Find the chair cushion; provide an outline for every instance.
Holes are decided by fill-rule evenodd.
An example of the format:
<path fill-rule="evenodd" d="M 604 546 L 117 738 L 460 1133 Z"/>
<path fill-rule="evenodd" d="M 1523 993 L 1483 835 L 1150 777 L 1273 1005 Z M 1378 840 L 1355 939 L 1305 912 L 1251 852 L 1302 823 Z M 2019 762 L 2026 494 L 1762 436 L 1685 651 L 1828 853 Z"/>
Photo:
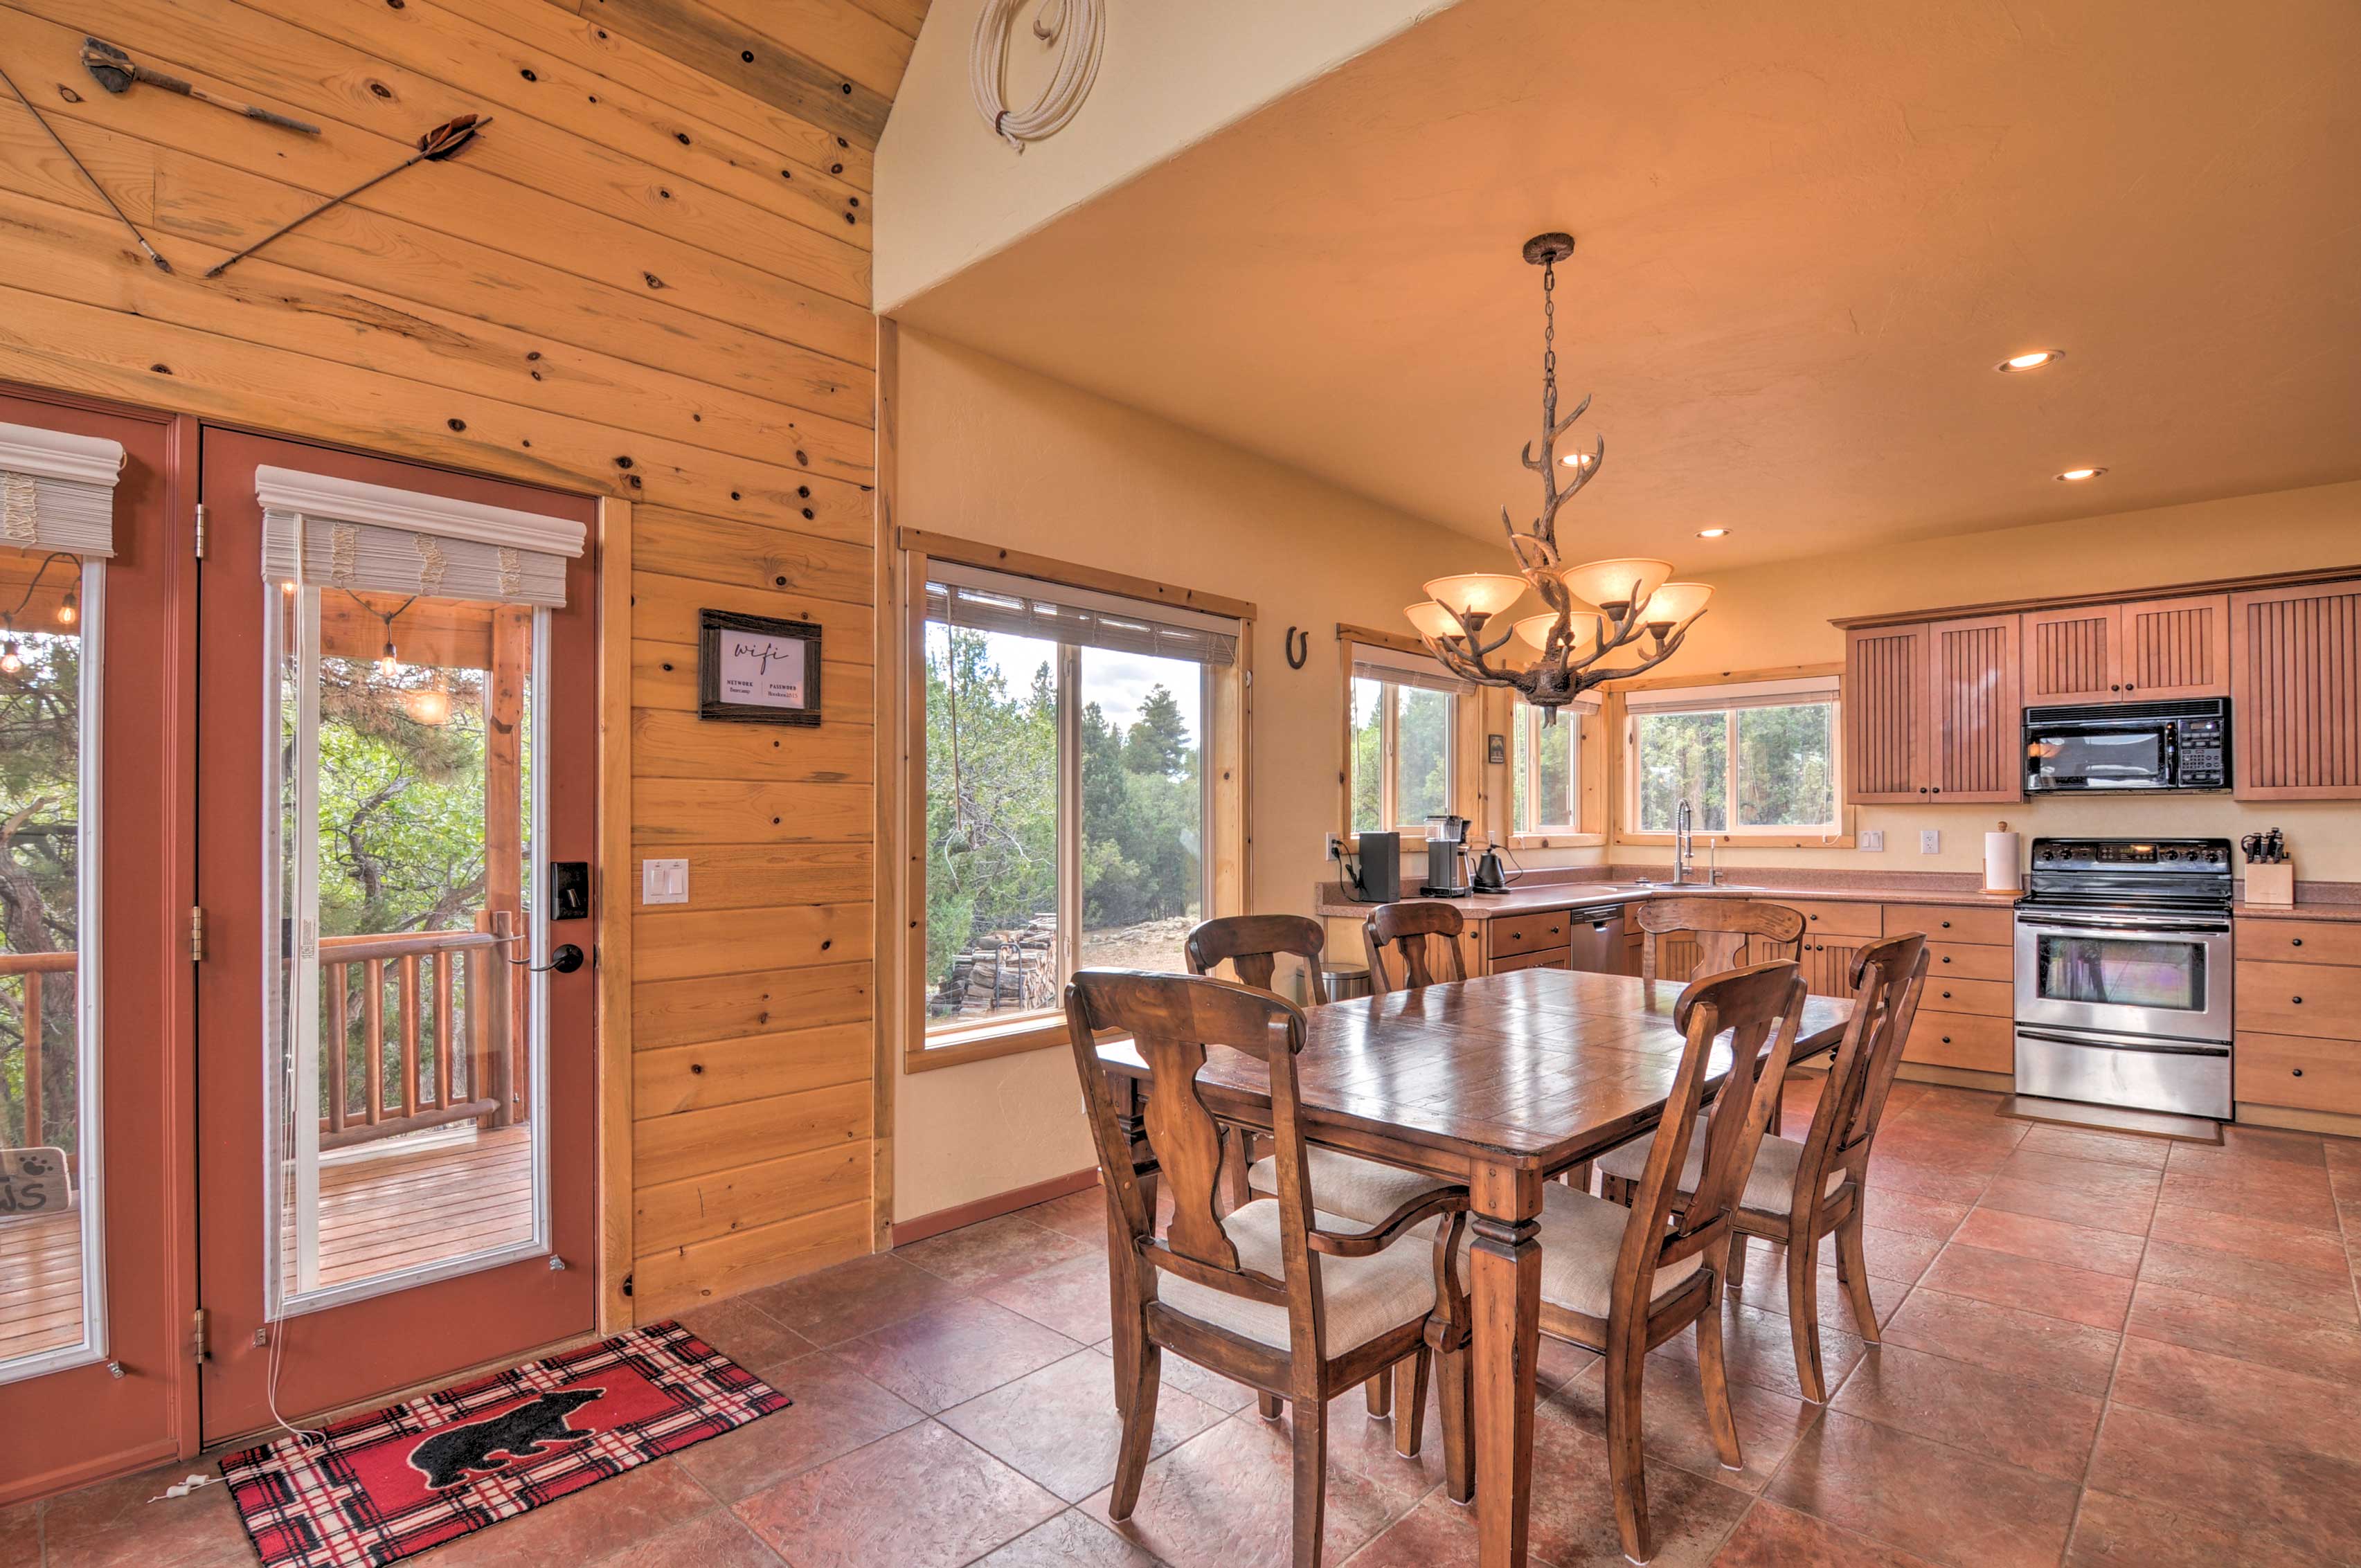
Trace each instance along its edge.
<path fill-rule="evenodd" d="M 1634 1214 L 1631 1209 L 1554 1182 L 1546 1186 L 1537 1240 L 1542 1252 L 1540 1293 L 1544 1303 L 1599 1319 L 1609 1317 L 1616 1263 L 1626 1228 Z M 1655 1271 L 1650 1299 L 1659 1299 L 1676 1289 L 1701 1266 L 1701 1255 L 1694 1255 Z"/>
<path fill-rule="evenodd" d="M 1413 1321 L 1424 1320 L 1435 1307 L 1434 1227 L 1443 1221 L 1432 1218 L 1407 1232 L 1381 1252 L 1360 1259 L 1320 1255 L 1319 1269 L 1325 1305 L 1325 1353 L 1333 1358 Z M 1165 1272 L 1158 1279 L 1159 1298 L 1170 1307 L 1191 1317 L 1283 1352 L 1292 1346 L 1287 1309 L 1251 1301 Z M 1287 1277 L 1281 1254 L 1279 1205 L 1275 1199 L 1256 1199 L 1222 1221 L 1244 1266 L 1283 1280 Z M 1366 1227 L 1346 1217 L 1315 1211 L 1313 1223 L 1319 1229 L 1350 1234 Z"/>
<path fill-rule="evenodd" d="M 1802 1142 L 1765 1134 L 1741 1200 L 1741 1207 L 1763 1214 L 1784 1216 L 1790 1212 L 1793 1194 L 1805 1148 Z M 1595 1161 L 1598 1168 L 1617 1178 L 1637 1183 L 1643 1175 L 1654 1135 L 1651 1134 L 1609 1152 Z M 1686 1161 L 1677 1181 L 1678 1191 L 1692 1194 L 1700 1183 L 1707 1124 L 1702 1113 L 1696 1120 Z M 1846 1179 L 1841 1168 L 1829 1171 L 1823 1193 L 1832 1198 Z"/>
<path fill-rule="evenodd" d="M 1314 1146 L 1306 1148 L 1312 1203 L 1318 1210 L 1349 1218 L 1365 1227 L 1383 1222 L 1407 1201 L 1454 1185 L 1448 1181 L 1367 1158 Z M 1249 1190 L 1257 1194 L 1277 1196 L 1275 1157 L 1267 1156 L 1251 1165 L 1248 1174 Z"/>

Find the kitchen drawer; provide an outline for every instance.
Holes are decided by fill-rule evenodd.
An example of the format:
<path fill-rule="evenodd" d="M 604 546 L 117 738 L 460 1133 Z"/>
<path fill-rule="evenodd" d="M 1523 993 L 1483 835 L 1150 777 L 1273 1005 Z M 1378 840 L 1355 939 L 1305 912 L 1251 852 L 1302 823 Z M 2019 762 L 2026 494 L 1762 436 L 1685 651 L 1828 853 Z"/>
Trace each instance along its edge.
<path fill-rule="evenodd" d="M 2361 923 L 2241 918 L 2235 921 L 2236 953 L 2241 960 L 2271 960 L 2302 964 L 2361 966 Z"/>
<path fill-rule="evenodd" d="M 1904 1061 L 2003 1074 L 2014 1074 L 2014 1022 L 2008 1017 L 1930 1013 L 1921 1008 L 1903 1049 Z"/>
<path fill-rule="evenodd" d="M 2240 1102 L 2348 1114 L 2361 1114 L 2361 1042 L 2305 1037 L 2241 1030 L 2235 1034 L 2234 1061 L 2235 1099 Z"/>
<path fill-rule="evenodd" d="M 2235 966 L 2235 1017 L 2236 1029 L 2319 1038 L 2348 1038 L 2361 1032 L 2361 969 L 2239 959 Z"/>
<path fill-rule="evenodd" d="M 1927 945 L 1929 956 L 1928 978 L 1929 983 L 1950 979 L 1993 981 L 2014 984 L 2014 948 L 2009 946 L 1975 946 L 1958 943 L 1931 941 Z"/>
<path fill-rule="evenodd" d="M 2010 982 L 1964 980 L 1929 973 L 1919 1004 L 1922 1012 L 1976 1014 L 2000 1018 L 2014 1018 L 2014 986 Z"/>
<path fill-rule="evenodd" d="M 1891 937 L 1916 931 L 1924 933 L 1931 942 L 2010 947 L 2014 944 L 2014 912 L 2012 908 L 1910 905 L 1884 905 L 1883 934 Z"/>
<path fill-rule="evenodd" d="M 1566 946 L 1555 948 L 1494 958 L 1489 961 L 1489 973 L 1499 974 L 1522 970 L 1543 968 L 1570 968 L 1570 952 Z"/>
<path fill-rule="evenodd" d="M 1549 948 L 1565 948 L 1570 928 L 1569 911 L 1553 910 L 1511 916 L 1494 917 L 1488 922 L 1487 951 L 1495 959 Z"/>
<path fill-rule="evenodd" d="M 1756 896 L 1756 902 L 1781 905 L 1795 909 L 1805 917 L 1805 939 L 1818 938 L 1864 937 L 1874 938 L 1881 934 L 1879 905 L 1871 902 L 1784 899 L 1774 892 Z"/>

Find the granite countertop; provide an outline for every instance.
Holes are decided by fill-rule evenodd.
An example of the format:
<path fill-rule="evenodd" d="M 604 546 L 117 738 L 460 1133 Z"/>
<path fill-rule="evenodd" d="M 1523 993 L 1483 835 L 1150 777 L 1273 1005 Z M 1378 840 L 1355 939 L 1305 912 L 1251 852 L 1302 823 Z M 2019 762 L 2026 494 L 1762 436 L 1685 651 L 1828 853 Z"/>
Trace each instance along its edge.
<path fill-rule="evenodd" d="M 2361 883 L 2299 883 L 2294 905 L 2255 905 L 2241 899 L 2234 905 L 2234 915 L 2240 918 L 2342 922 L 2361 924 Z"/>
<path fill-rule="evenodd" d="M 1576 880 L 1589 871 L 1554 869 L 1532 872 L 1501 894 L 1475 894 L 1448 901 L 1470 922 L 1592 905 L 1637 903 L 1659 895 L 1779 898 L 2014 908 L 2020 893 L 1986 894 L 1973 874 L 1925 873 L 1880 879 L 1857 872 L 1825 873 L 1825 881 L 1807 872 L 1768 873 L 1781 881 L 1753 880 L 1766 874 L 1752 867 L 1739 874 L 1750 879 L 1716 885 L 1693 884 L 1674 888 L 1659 883 L 1642 885 L 1624 876 L 1614 880 Z M 1375 905 L 1353 900 L 1334 883 L 1323 883 L 1315 890 L 1315 915 L 1345 917 L 1364 914 Z M 1612 873 L 1624 868 L 1592 868 Z M 2361 918 L 2361 906 L 2356 906 L 2353 917 Z"/>

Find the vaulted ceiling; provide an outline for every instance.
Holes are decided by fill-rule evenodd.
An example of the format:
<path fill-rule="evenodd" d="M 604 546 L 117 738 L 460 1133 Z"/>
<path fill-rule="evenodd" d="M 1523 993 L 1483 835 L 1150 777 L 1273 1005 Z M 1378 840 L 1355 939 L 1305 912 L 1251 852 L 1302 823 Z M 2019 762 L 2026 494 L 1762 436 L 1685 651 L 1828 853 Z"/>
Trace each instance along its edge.
<path fill-rule="evenodd" d="M 1539 425 L 1540 279 L 1518 249 L 1536 231 L 1570 229 L 1580 247 L 1559 279 L 1558 352 L 1568 399 L 1596 393 L 1584 430 L 1607 436 L 1601 477 L 1560 519 L 1572 553 L 1659 553 L 1690 565 L 1725 565 L 2361 477 L 2361 97 L 2351 91 L 2361 12 L 2345 0 L 2298 0 L 2225 12 L 2209 0 L 1988 0 L 1900 7 L 1883 0 L 1566 5 L 1562 0 L 1466 0 L 955 277 L 897 313 L 905 321 L 1311 470 L 1418 514 L 1497 539 L 1500 504 L 1530 516 L 1538 488 L 1516 451 Z M 2040 346 L 2067 356 L 2033 375 L 1995 375 L 1996 361 Z M 2081 465 L 2110 471 L 2080 486 L 2052 477 Z"/>

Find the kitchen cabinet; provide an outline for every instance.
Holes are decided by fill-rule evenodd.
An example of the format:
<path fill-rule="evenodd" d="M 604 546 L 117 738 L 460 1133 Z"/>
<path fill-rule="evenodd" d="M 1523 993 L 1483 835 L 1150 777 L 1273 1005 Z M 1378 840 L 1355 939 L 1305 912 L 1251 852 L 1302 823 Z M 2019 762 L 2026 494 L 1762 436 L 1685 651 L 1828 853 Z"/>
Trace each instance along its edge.
<path fill-rule="evenodd" d="M 2024 701 L 2030 705 L 2102 702 L 2121 696 L 2119 619 L 2116 606 L 2111 604 L 2029 612 L 2022 617 Z"/>
<path fill-rule="evenodd" d="M 2022 615 L 2023 694 L 2026 705 L 2078 704 L 2225 696 L 2230 693 L 2229 597 L 2218 594 L 2177 597 L 2030 611 Z"/>
<path fill-rule="evenodd" d="M 1882 933 L 1888 938 L 1916 931 L 1928 938 L 1929 967 L 1917 1014 L 1903 1051 L 1904 1062 L 2006 1075 L 2014 1074 L 2014 918 L 2010 908 L 1967 905 L 1884 905 L 1882 911 Z"/>
<path fill-rule="evenodd" d="M 2250 1106 L 2361 1117 L 2361 924 L 2241 918 L 2236 921 L 2236 972 L 2234 1093 L 2243 1117 Z"/>
<path fill-rule="evenodd" d="M 2233 673 L 2234 792 L 2239 799 L 2361 799 L 2361 581 L 2243 591 L 2231 597 L 2229 659 Z"/>
<path fill-rule="evenodd" d="M 1855 804 L 1942 800 L 1967 803 L 2012 802 L 2021 799 L 2021 675 L 2017 648 L 2018 616 L 1969 618 L 1849 631 L 1845 713 L 1849 800 Z"/>

